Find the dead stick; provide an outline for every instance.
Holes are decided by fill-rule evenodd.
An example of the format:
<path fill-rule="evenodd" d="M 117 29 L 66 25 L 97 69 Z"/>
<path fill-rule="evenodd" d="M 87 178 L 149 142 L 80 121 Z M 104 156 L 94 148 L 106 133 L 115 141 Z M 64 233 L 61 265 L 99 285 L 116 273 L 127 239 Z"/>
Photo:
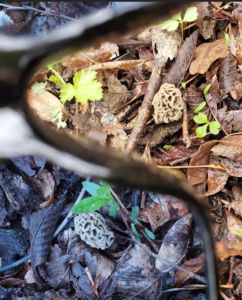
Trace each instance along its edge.
<path fill-rule="evenodd" d="M 188 130 L 188 119 L 187 104 L 188 103 L 184 102 L 183 115 L 183 122 L 182 126 L 183 136 L 183 140 L 186 145 L 186 148 L 189 148 L 191 144 L 191 141 Z"/>
<path fill-rule="evenodd" d="M 151 116 L 152 112 L 152 102 L 156 92 L 157 92 L 161 84 L 160 68 L 156 66 L 155 66 L 152 72 L 147 89 L 143 102 L 141 106 L 139 114 L 133 129 L 126 147 L 125 150 L 126 153 L 129 153 L 134 150 L 135 147 L 138 141 L 138 139 L 143 132 L 144 129 L 147 122 Z"/>
<path fill-rule="evenodd" d="M 227 12 L 222 9 L 221 12 L 223 14 L 231 18 L 232 19 L 233 18 L 231 13 Z M 211 5 L 216 9 L 219 10 L 220 8 L 216 3 L 212 2 L 211 1 Z"/>
<path fill-rule="evenodd" d="M 141 243 L 135 239 L 131 239 L 132 242 L 137 244 L 147 253 L 151 256 L 163 262 L 164 263 L 172 265 L 174 268 L 186 273 L 187 274 L 192 278 L 194 278 L 201 282 L 205 284 L 207 284 L 206 280 L 205 278 L 187 270 L 177 265 L 176 264 L 169 261 L 154 253 L 148 249 Z"/>

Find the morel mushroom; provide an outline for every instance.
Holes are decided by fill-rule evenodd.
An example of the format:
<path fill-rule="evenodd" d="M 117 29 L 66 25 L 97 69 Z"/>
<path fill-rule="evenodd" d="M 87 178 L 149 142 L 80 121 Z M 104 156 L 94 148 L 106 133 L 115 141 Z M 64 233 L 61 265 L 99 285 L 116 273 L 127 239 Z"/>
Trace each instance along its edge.
<path fill-rule="evenodd" d="M 166 83 L 161 86 L 159 90 L 154 97 L 152 104 L 153 104 L 154 108 L 154 112 L 153 116 L 156 124 L 163 123 L 167 123 L 179 120 L 181 118 L 184 105 L 181 94 L 180 90 L 178 89 L 172 84 L 171 84 Z"/>
<path fill-rule="evenodd" d="M 111 231 L 109 231 L 104 219 L 101 214 L 100 214 L 96 212 L 91 212 L 93 213 L 80 214 L 78 215 L 74 218 L 75 232 L 80 235 L 80 238 L 93 248 L 102 249 L 102 250 L 107 248 L 113 243 L 114 239 L 114 233 Z"/>

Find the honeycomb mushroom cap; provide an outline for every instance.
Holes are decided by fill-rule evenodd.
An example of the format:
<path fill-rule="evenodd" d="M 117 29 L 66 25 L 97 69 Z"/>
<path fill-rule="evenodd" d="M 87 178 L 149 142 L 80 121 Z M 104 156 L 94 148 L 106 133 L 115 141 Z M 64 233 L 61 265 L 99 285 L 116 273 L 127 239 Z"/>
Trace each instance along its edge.
<path fill-rule="evenodd" d="M 90 212 L 92 213 L 80 214 L 78 215 L 74 218 L 75 232 L 80 235 L 80 238 L 93 248 L 102 249 L 102 250 L 107 248 L 113 243 L 114 239 L 114 233 L 108 229 L 108 228 L 102 215 L 96 212 Z"/>
<path fill-rule="evenodd" d="M 161 86 L 159 90 L 154 97 L 152 104 L 153 104 L 154 108 L 154 112 L 153 116 L 155 121 L 155 123 L 159 124 L 160 123 L 167 123 L 176 121 L 180 119 L 182 115 L 182 111 L 184 106 L 184 102 L 183 102 L 180 90 L 178 89 L 172 84 L 171 84 L 166 83 Z"/>

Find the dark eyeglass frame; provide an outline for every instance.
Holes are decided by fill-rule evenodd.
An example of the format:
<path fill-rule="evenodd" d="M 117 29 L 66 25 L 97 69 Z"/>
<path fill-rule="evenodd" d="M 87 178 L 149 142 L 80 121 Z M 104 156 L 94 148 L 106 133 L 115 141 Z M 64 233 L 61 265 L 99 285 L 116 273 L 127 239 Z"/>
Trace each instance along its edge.
<path fill-rule="evenodd" d="M 83 139 L 78 143 L 60 131 L 55 132 L 34 116 L 27 104 L 24 91 L 33 73 L 48 61 L 55 61 L 79 47 L 87 48 L 91 46 L 99 46 L 102 41 L 114 41 L 116 37 L 132 30 L 138 30 L 142 27 L 151 25 L 163 17 L 175 7 L 174 14 L 184 8 L 184 4 L 173 2 L 159 3 L 133 3 L 131 7 L 120 8 L 119 11 L 111 10 L 102 11 L 102 15 L 95 14 L 89 16 L 75 24 L 70 25 L 57 31 L 44 40 L 25 38 L 18 39 L 0 35 L 0 119 L 1 123 L 0 132 L 0 158 L 5 158 L 27 154 L 38 154 L 44 156 L 50 161 L 54 161 L 66 168 L 79 173 L 102 178 L 123 185 L 171 195 L 189 203 L 197 215 L 203 230 L 203 235 L 206 258 L 206 272 L 208 284 L 207 292 L 210 300 L 219 300 L 217 269 L 213 237 L 204 206 L 196 196 L 192 188 L 182 181 L 166 172 L 151 165 L 146 164 L 133 155 L 128 155 L 102 146 L 94 142 Z"/>

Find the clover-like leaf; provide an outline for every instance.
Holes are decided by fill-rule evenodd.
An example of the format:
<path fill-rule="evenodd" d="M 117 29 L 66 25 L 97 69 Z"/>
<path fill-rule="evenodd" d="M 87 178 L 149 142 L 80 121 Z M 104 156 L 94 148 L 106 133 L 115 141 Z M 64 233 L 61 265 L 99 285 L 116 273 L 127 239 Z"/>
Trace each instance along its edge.
<path fill-rule="evenodd" d="M 206 136 L 208 124 L 205 124 L 205 125 L 198 127 L 196 130 L 197 137 L 201 138 Z"/>
<path fill-rule="evenodd" d="M 216 121 L 211 122 L 209 123 L 210 133 L 213 133 L 211 134 L 217 135 L 219 133 L 220 123 Z"/>
<path fill-rule="evenodd" d="M 198 14 L 197 7 L 189 7 L 186 11 L 184 18 L 183 17 L 183 22 L 190 22 L 194 21 L 198 18 Z"/>
<path fill-rule="evenodd" d="M 194 111 L 194 113 L 198 113 L 200 111 L 205 107 L 206 103 L 206 101 L 203 101 Z"/>
<path fill-rule="evenodd" d="M 58 115 L 60 111 L 60 109 L 54 106 L 52 106 L 52 110 L 50 111 L 51 119 L 52 123 L 55 122 L 58 117 Z"/>
<path fill-rule="evenodd" d="M 186 83 L 185 82 L 181 82 L 181 84 L 184 90 L 185 88 L 186 90 Z"/>
<path fill-rule="evenodd" d="M 141 242 L 139 235 L 136 229 L 134 224 L 132 222 L 131 227 L 131 229 L 136 239 L 140 242 Z"/>
<path fill-rule="evenodd" d="M 42 83 L 35 82 L 31 87 L 32 92 L 37 95 L 42 95 L 44 93 L 46 85 L 47 85 L 47 82 L 40 82 Z"/>
<path fill-rule="evenodd" d="M 162 25 L 162 29 L 165 29 L 169 32 L 174 31 L 178 28 L 179 22 L 180 21 L 172 20 L 167 20 L 169 21 L 165 21 Z"/>
<path fill-rule="evenodd" d="M 95 211 L 100 208 L 106 204 L 111 200 L 107 198 L 101 198 L 98 196 L 95 197 L 89 197 L 84 199 L 76 204 L 72 210 L 73 213 L 75 214 L 88 213 L 94 211 Z"/>
<path fill-rule="evenodd" d="M 181 12 L 178 13 L 171 18 L 173 20 L 177 20 L 181 22 L 182 20 L 181 16 Z"/>
<path fill-rule="evenodd" d="M 203 113 L 199 113 L 198 115 L 194 116 L 193 120 L 194 118 L 194 120 L 197 124 L 201 124 L 208 123 L 207 115 Z"/>

